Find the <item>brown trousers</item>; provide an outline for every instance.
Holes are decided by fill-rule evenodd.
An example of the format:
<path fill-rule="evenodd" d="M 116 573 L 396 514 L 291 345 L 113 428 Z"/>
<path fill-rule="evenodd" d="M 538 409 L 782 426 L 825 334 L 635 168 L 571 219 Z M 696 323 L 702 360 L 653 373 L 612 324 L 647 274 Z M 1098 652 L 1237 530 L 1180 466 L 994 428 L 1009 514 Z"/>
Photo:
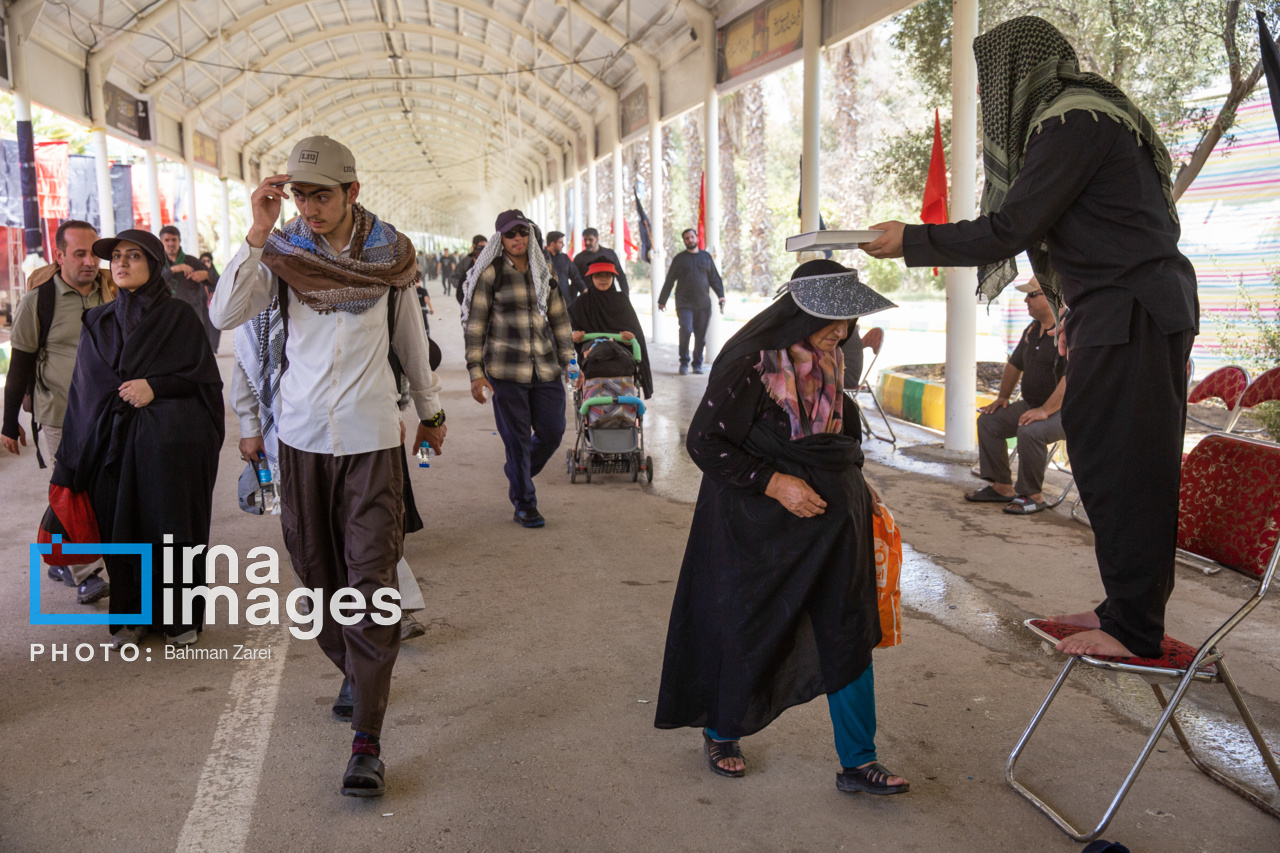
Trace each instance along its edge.
<path fill-rule="evenodd" d="M 280 442 L 282 524 L 284 539 L 296 572 L 306 587 L 322 589 L 321 617 L 324 624 L 316 639 L 326 655 L 351 681 L 354 698 L 353 730 L 379 736 L 386 711 L 392 671 L 400 644 L 400 624 L 380 625 L 371 619 L 373 595 L 381 588 L 397 588 L 397 564 L 403 553 L 403 473 L 400 447 L 339 457 L 296 450 Z M 345 586 L 361 591 L 367 607 L 361 621 L 345 627 L 332 618 L 328 603 L 333 595 Z"/>

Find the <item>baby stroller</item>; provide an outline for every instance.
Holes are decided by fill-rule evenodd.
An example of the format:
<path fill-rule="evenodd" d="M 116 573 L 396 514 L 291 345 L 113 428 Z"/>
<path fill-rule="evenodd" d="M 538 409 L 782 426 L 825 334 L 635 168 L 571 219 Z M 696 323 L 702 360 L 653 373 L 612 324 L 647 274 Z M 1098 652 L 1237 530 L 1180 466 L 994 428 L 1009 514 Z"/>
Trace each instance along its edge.
<path fill-rule="evenodd" d="M 581 476 L 589 483 L 593 473 L 629 474 L 633 483 L 643 474 L 649 483 L 653 477 L 652 460 L 645 454 L 643 431 L 644 404 L 637 394 L 637 379 L 641 358 L 640 342 L 632 340 L 629 349 L 619 334 L 590 333 L 585 335 L 582 370 L 583 386 L 574 390 L 574 404 L 578 433 L 573 449 L 566 452 L 566 467 L 572 484 Z"/>

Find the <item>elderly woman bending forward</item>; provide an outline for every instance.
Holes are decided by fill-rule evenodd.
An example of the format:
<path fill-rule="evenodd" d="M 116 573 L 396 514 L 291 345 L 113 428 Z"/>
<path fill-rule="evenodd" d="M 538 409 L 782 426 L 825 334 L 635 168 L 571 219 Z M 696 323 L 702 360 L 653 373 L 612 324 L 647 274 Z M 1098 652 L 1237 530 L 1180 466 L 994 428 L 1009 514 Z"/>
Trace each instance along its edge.
<path fill-rule="evenodd" d="M 876 598 L 872 519 L 876 500 L 862 476 L 859 419 L 845 414 L 841 344 L 850 335 L 855 317 L 892 305 L 857 281 L 856 274 L 831 261 L 810 261 L 796 270 L 785 294 L 736 334 L 715 361 L 704 397 L 688 430 L 687 449 L 704 474 L 671 615 L 655 725 L 661 728 L 700 726 L 711 771 L 736 778 L 746 771 L 738 739 L 762 730 L 787 708 L 827 694 L 842 769 L 836 780 L 840 791 L 890 794 L 908 791 L 908 783 L 876 763 L 876 723 L 871 654 L 881 637 Z"/>

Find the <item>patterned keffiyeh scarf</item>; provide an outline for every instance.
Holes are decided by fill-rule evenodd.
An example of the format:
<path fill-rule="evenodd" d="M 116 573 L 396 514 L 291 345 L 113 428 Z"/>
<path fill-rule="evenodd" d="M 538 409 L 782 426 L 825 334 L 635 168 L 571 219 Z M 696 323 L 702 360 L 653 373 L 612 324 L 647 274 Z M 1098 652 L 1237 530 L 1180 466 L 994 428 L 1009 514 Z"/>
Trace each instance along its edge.
<path fill-rule="evenodd" d="M 273 471 L 278 471 L 278 425 L 276 419 L 279 400 L 281 371 L 284 345 L 283 319 L 277 304 L 273 300 L 273 305 L 237 328 L 234 334 L 234 348 L 236 358 L 248 379 L 250 387 L 258 401 L 258 411 L 265 452 Z"/>
<path fill-rule="evenodd" d="M 1004 22 L 974 40 L 983 122 L 983 152 L 985 183 L 979 211 L 985 216 L 999 211 L 1022 167 L 1029 138 L 1052 118 L 1062 119 L 1070 110 L 1086 110 L 1097 120 L 1101 114 L 1121 123 L 1136 135 L 1137 144 L 1146 144 L 1160 175 L 1169 212 L 1175 222 L 1179 221 L 1172 193 L 1171 158 L 1152 124 L 1118 87 L 1096 74 L 1081 72 L 1075 51 L 1063 35 L 1049 23 L 1035 16 L 1023 16 Z M 1046 246 L 1043 242 L 1027 251 L 1038 282 L 1055 308 L 1061 304 L 1061 280 L 1051 266 Z M 979 268 L 979 294 L 993 300 L 1017 274 L 1016 262 L 1011 258 Z"/>
<path fill-rule="evenodd" d="M 830 353 L 819 350 L 803 341 L 782 350 L 763 350 L 757 367 L 769 395 L 787 414 L 791 424 L 791 439 L 796 440 L 810 435 L 841 432 L 843 427 L 843 352 L 839 348 Z"/>
<path fill-rule="evenodd" d="M 337 310 L 359 315 L 376 303 L 391 288 L 402 289 L 415 285 L 419 279 L 415 250 L 409 238 L 364 209 L 360 204 L 354 204 L 351 209 L 355 224 L 351 240 L 351 258 L 335 256 L 325 241 L 318 240 L 300 216 L 272 232 L 263 253 L 262 262 L 283 281 L 287 282 L 297 299 L 319 313 L 326 314 Z"/>

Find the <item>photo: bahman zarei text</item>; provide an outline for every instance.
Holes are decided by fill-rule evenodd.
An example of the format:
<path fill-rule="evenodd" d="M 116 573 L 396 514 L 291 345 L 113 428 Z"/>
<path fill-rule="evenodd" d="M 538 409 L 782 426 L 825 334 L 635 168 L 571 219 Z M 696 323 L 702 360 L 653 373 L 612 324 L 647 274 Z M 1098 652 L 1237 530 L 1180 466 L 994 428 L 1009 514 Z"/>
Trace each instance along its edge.
<path fill-rule="evenodd" d="M 1 852 L 841 850 L 1275 853 L 1280 847 L 1280 645 L 1280 201 L 1280 0 L 1114 3 L 1098 0 L 284 0 L 0 0 L 0 566 L 0 716 Z"/>

